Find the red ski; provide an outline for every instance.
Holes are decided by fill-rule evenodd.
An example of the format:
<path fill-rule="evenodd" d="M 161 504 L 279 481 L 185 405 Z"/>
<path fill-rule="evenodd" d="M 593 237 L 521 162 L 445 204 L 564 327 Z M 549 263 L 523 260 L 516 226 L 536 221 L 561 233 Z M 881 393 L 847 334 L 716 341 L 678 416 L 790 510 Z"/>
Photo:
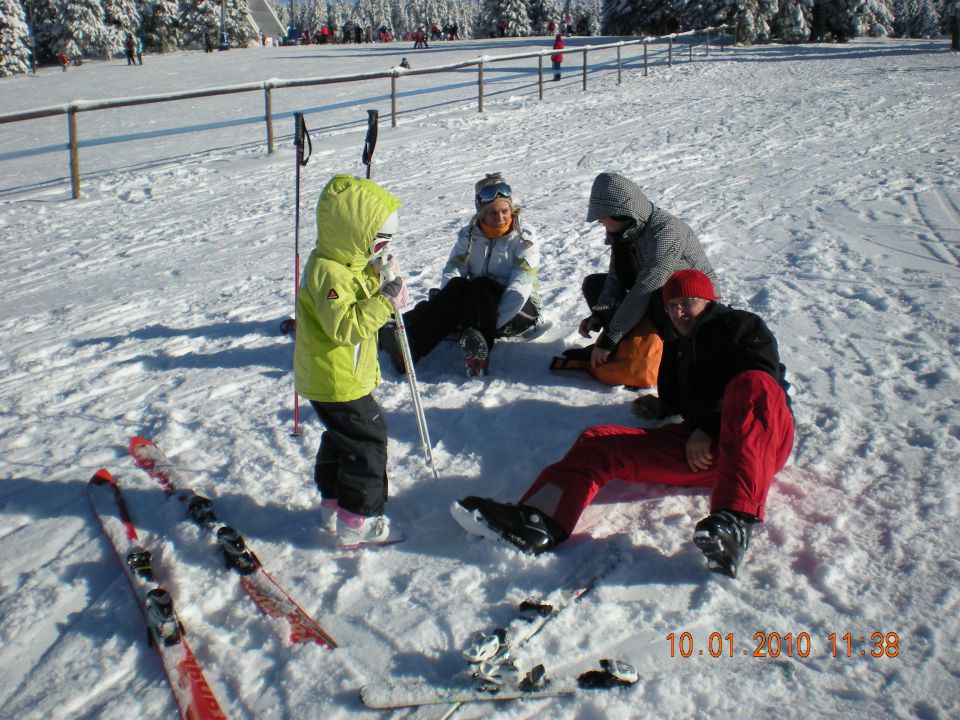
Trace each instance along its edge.
<path fill-rule="evenodd" d="M 175 610 L 169 593 L 159 585 L 153 573 L 151 553 L 143 547 L 118 485 L 107 469 L 99 469 L 91 479 L 88 488 L 88 495 L 91 505 L 123 568 L 147 625 L 148 639 L 158 652 L 183 720 L 221 720 L 226 718 L 186 640 L 182 624 Z"/>
<path fill-rule="evenodd" d="M 331 648 L 337 647 L 336 641 L 311 617 L 290 596 L 265 570 L 257 557 L 247 546 L 244 538 L 237 530 L 220 522 L 214 513 L 212 501 L 194 492 L 184 477 L 158 447 L 151 440 L 134 436 L 129 443 L 129 451 L 137 465 L 157 481 L 168 496 L 176 496 L 186 507 L 188 516 L 214 536 L 228 565 L 239 573 L 239 581 L 242 588 L 268 617 L 285 621 L 291 643 L 314 643 Z"/>

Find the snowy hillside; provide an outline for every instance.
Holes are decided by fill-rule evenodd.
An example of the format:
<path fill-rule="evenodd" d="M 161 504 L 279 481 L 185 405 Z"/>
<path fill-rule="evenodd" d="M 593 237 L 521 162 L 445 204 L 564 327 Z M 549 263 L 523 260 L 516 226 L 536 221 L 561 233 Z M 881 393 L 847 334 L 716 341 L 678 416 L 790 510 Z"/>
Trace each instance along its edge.
<path fill-rule="evenodd" d="M 456 346 L 440 347 L 417 367 L 439 483 L 424 463 L 406 381 L 386 367 L 378 395 L 390 427 L 390 515 L 408 530 L 408 542 L 374 551 L 340 552 L 321 534 L 312 467 L 321 429 L 308 405 L 301 404 L 301 436 L 293 438 L 292 343 L 276 331 L 293 304 L 294 153 L 289 112 L 302 109 L 313 132 L 314 155 L 301 173 L 301 254 L 313 244 L 315 197 L 334 171 L 361 172 L 362 123 L 370 106 L 388 117 L 387 83 L 314 88 L 277 95 L 278 153 L 265 153 L 262 98 L 256 94 L 81 115 L 82 198 L 70 201 L 63 118 L 0 126 L 0 718 L 175 718 L 176 706 L 125 580 L 87 501 L 87 479 L 102 466 L 117 477 L 217 697 L 230 718 L 440 717 L 439 713 L 376 713 L 361 706 L 357 690 L 389 676 L 441 682 L 463 669 L 459 651 L 475 632 L 505 623 L 519 599 L 549 590 L 570 566 L 617 542 L 626 559 L 595 589 L 520 652 L 521 665 L 542 661 L 559 682 L 611 655 L 638 667 L 642 682 L 624 691 L 462 708 L 455 717 L 538 718 L 898 717 L 945 720 L 960 715 L 960 488 L 960 320 L 960 56 L 943 41 L 860 40 L 849 44 L 734 48 L 643 70 L 594 74 L 583 93 L 574 58 L 541 103 L 520 62 L 487 78 L 511 79 L 476 112 L 475 72 L 405 80 L 400 127 L 382 126 L 372 176 L 404 201 L 396 247 L 415 301 L 435 285 L 457 230 L 472 214 L 472 183 L 486 172 L 502 170 L 544 242 L 540 286 L 552 328 L 533 341 L 497 345 L 488 379 L 466 380 Z M 547 370 L 550 356 L 579 343 L 580 280 L 607 265 L 602 227 L 584 222 L 591 180 L 606 170 L 622 172 L 697 231 L 719 275 L 725 299 L 762 315 L 778 337 L 798 419 L 794 458 L 773 484 L 765 521 L 736 581 L 711 575 L 689 538 L 708 505 L 705 491 L 610 485 L 560 552 L 537 558 L 464 535 L 447 513 L 452 500 L 470 493 L 511 501 L 590 424 L 636 422 L 628 410 L 635 393 Z M 0 79 L 3 111 L 283 77 L 382 71 L 409 55 L 416 68 L 532 47 L 510 40 L 441 44 L 415 55 L 405 46 L 297 48 L 149 56 L 135 69 L 119 61 Z M 335 651 L 286 644 L 243 594 L 209 543 L 126 454 L 133 434 L 153 438 L 247 538 L 268 569 L 341 644 Z M 758 633 L 792 635 L 778 657 L 754 657 Z M 692 633 L 692 657 L 671 656 L 668 634 Z M 733 637 L 734 652 L 710 657 L 710 633 Z M 796 638 L 808 634 L 810 651 L 801 658 Z M 870 637 L 883 635 L 879 659 Z"/>

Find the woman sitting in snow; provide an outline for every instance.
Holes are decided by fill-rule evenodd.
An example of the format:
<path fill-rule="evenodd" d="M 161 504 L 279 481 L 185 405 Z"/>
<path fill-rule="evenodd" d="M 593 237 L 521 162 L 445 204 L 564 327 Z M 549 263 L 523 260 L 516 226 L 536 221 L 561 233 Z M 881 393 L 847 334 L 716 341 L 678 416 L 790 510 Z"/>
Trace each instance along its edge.
<path fill-rule="evenodd" d="M 469 377 L 486 374 L 491 350 L 496 338 L 518 335 L 536 325 L 540 306 L 538 287 L 539 245 L 533 233 L 520 223 L 520 208 L 513 204 L 511 188 L 498 172 L 487 175 L 475 185 L 475 201 L 476 213 L 460 231 L 443 272 L 440 291 L 432 291 L 429 298 L 404 315 L 413 361 L 423 357 L 452 332 L 461 331 L 460 344 Z M 397 372 L 404 372 L 402 356 L 394 332 L 381 333 L 381 341 Z"/>

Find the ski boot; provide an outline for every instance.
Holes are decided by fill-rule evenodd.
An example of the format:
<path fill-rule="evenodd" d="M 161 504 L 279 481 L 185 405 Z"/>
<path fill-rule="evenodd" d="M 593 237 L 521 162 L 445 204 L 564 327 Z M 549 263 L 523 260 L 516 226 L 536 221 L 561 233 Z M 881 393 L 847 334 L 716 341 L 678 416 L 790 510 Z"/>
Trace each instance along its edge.
<path fill-rule="evenodd" d="M 707 559 L 709 570 L 735 578 L 745 552 L 749 546 L 752 524 L 743 514 L 725 510 L 721 510 L 708 516 L 696 525 L 693 540 Z"/>
<path fill-rule="evenodd" d="M 460 338 L 459 344 L 464 357 L 467 377 L 474 377 L 487 375 L 489 359 L 489 347 L 484 337 L 480 331 L 474 328 L 466 328 Z"/>
<path fill-rule="evenodd" d="M 526 552 L 533 554 L 539 554 L 553 547 L 567 538 L 567 533 L 553 519 L 532 507 L 499 502 L 474 496 L 469 496 L 459 501 L 455 501 L 451 507 L 451 513 L 456 521 L 468 532 L 490 539 L 504 539 Z"/>

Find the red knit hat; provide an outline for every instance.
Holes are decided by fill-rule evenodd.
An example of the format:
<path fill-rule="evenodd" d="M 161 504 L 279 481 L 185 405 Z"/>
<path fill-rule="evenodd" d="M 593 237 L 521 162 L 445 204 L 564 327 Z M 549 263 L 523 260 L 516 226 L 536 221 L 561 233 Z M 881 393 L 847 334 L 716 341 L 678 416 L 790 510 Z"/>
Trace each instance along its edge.
<path fill-rule="evenodd" d="M 719 300 L 720 296 L 716 295 L 712 282 L 706 274 L 694 269 L 683 269 L 674 273 L 663 286 L 662 290 L 663 302 L 667 303 L 674 299 L 687 297 L 704 299 L 712 301 Z"/>

